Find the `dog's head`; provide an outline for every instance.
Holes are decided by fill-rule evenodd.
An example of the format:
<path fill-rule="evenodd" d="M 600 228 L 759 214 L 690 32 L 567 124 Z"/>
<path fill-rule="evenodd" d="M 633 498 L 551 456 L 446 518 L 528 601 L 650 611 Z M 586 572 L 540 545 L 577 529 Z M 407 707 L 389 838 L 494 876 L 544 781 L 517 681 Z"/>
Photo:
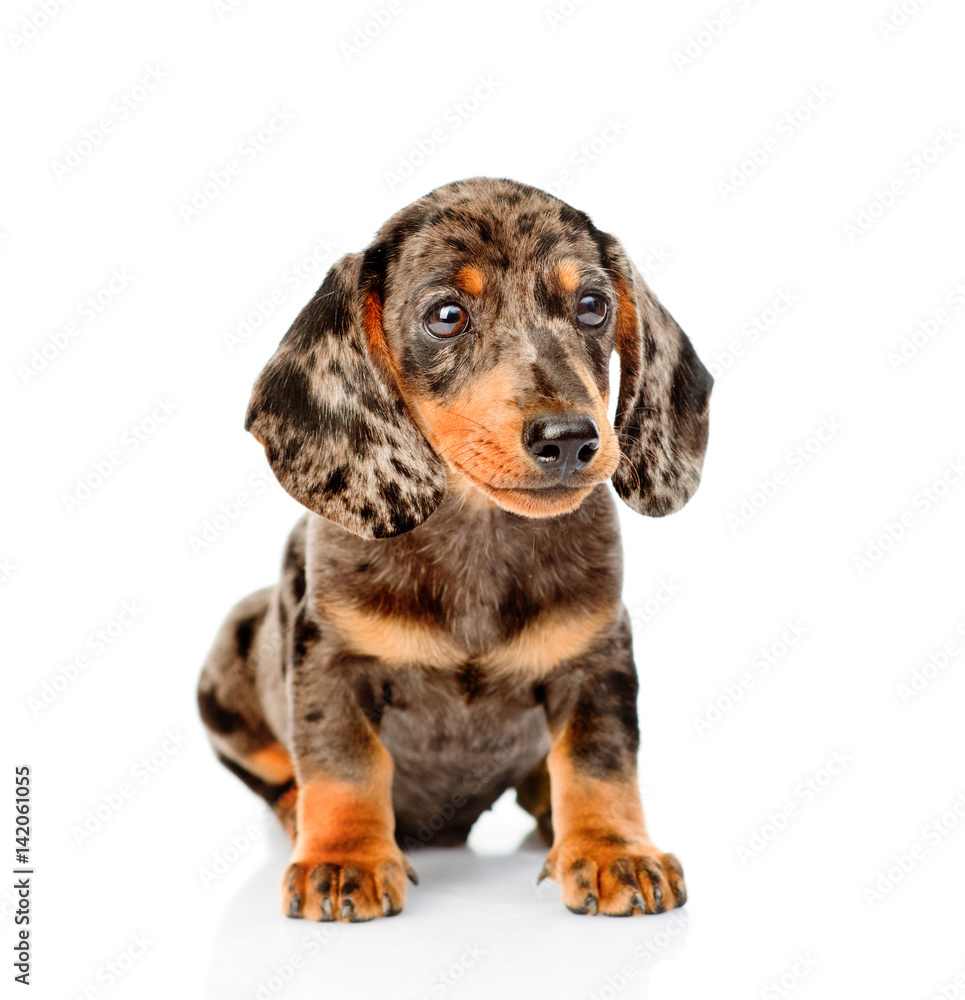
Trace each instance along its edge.
<path fill-rule="evenodd" d="M 639 513 L 660 517 L 681 508 L 697 488 L 707 439 L 711 378 L 677 324 L 652 294 L 616 239 L 598 230 L 586 215 L 540 190 L 511 181 L 480 178 L 444 185 L 390 218 L 364 253 L 347 255 L 334 265 L 312 301 L 303 309 L 255 384 L 245 425 L 265 447 L 269 463 L 284 488 L 306 507 L 365 538 L 382 538 L 408 531 L 426 519 L 453 485 L 478 491 L 507 511 L 530 517 L 549 517 L 574 510 L 595 486 L 610 477 L 620 498 Z M 616 348 L 622 366 L 614 427 L 608 423 L 609 358 Z"/>

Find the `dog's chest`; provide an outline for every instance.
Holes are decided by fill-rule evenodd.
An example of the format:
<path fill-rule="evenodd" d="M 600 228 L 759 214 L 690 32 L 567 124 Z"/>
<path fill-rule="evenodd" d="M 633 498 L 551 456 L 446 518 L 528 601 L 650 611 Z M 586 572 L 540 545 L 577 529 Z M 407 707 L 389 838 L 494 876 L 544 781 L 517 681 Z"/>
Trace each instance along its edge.
<path fill-rule="evenodd" d="M 508 622 L 481 611 L 477 615 L 438 620 L 380 613 L 343 601 L 326 601 L 322 607 L 322 619 L 335 631 L 346 649 L 361 656 L 370 657 L 391 668 L 410 668 L 457 673 L 469 665 L 483 674 L 503 677 L 516 676 L 530 680 L 540 680 L 562 663 L 576 659 L 590 648 L 613 621 L 615 607 L 609 604 L 589 608 L 576 604 L 560 605 Z"/>
<path fill-rule="evenodd" d="M 460 506 L 437 513 L 423 528 L 384 543 L 363 543 L 314 525 L 319 537 L 310 539 L 308 588 L 320 625 L 337 637 L 342 648 L 399 669 L 411 666 L 457 673 L 468 662 L 488 674 L 540 679 L 565 662 L 575 660 L 592 648 L 617 617 L 621 591 L 621 568 L 612 503 L 605 491 L 596 491 L 568 523 L 551 525 L 491 513 L 470 518 Z"/>

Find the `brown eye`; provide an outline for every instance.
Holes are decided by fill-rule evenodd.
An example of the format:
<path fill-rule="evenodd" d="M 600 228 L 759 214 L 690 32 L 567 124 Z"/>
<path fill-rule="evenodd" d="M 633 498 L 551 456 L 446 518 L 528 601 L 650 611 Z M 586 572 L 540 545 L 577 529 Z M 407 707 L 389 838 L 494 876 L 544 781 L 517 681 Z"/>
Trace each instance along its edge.
<path fill-rule="evenodd" d="M 607 302 L 601 295 L 589 294 L 582 297 L 577 304 L 577 319 L 584 326 L 596 327 L 603 323 L 607 315 Z"/>
<path fill-rule="evenodd" d="M 438 305 L 432 308 L 425 318 L 424 327 L 434 337 L 445 339 L 456 337 L 466 332 L 469 328 L 469 316 L 466 310 L 458 304 L 450 302 Z"/>

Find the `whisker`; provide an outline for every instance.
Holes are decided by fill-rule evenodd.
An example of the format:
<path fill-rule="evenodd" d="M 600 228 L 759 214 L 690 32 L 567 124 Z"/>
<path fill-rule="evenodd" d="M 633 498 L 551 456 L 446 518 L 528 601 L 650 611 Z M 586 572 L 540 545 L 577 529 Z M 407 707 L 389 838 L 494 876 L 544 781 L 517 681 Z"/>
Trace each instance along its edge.
<path fill-rule="evenodd" d="M 455 411 L 450 411 L 455 416 L 469 421 L 484 431 L 488 434 L 494 434 L 492 430 L 473 418 Z"/>

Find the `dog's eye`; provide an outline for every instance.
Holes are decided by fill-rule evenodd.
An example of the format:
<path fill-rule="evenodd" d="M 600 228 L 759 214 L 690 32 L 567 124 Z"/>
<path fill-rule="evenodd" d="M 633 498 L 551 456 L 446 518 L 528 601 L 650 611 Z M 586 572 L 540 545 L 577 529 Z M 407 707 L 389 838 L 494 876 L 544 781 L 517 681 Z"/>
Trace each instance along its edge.
<path fill-rule="evenodd" d="M 467 331 L 469 327 L 469 316 L 466 310 L 457 303 L 450 302 L 434 306 L 427 315 L 424 322 L 425 329 L 434 337 L 446 339 L 455 337 Z"/>
<path fill-rule="evenodd" d="M 596 327 L 603 323 L 607 314 L 607 302 L 602 296 L 594 294 L 587 294 L 580 299 L 577 306 L 577 319 L 584 326 Z"/>

